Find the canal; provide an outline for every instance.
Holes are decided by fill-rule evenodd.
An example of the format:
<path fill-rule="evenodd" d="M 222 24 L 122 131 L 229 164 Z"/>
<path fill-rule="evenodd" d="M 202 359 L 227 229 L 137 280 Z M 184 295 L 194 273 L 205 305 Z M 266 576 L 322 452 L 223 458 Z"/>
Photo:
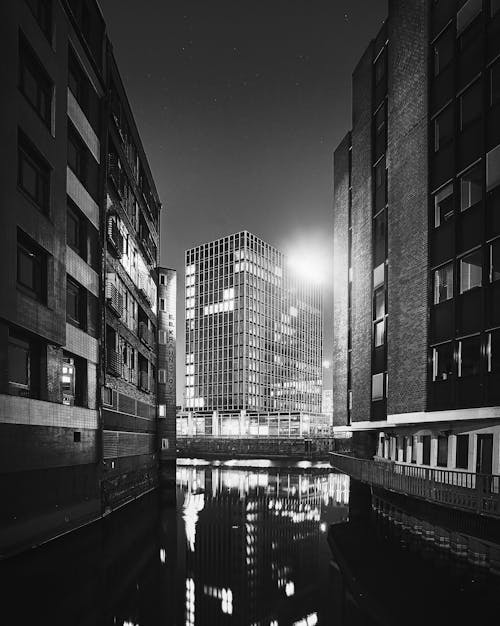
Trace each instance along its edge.
<path fill-rule="evenodd" d="M 367 488 L 334 471 L 325 463 L 297 462 L 287 464 L 270 461 L 214 461 L 178 460 L 175 501 L 173 492 L 154 491 L 101 521 L 1 563 L 2 622 L 9 625 L 95 625 L 144 626 L 240 624 L 266 626 L 333 624 L 341 626 L 380 626 L 496 623 L 500 614 L 500 579 L 494 559 L 495 547 L 490 541 L 485 556 L 473 541 L 458 547 L 446 540 L 447 532 L 406 514 L 379 494 L 372 498 Z"/>

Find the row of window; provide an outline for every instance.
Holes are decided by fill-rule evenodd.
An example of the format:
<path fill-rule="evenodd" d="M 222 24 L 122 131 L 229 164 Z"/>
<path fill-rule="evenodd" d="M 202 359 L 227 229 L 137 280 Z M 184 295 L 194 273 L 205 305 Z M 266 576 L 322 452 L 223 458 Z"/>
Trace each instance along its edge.
<path fill-rule="evenodd" d="M 417 460 L 419 443 L 422 447 L 422 452 L 421 465 L 431 466 L 431 435 L 426 435 L 418 436 L 414 436 L 394 437 L 387 436 L 381 437 L 379 441 L 378 456 L 395 461 L 399 461 L 416 464 Z M 456 435 L 456 444 L 455 451 L 454 468 L 459 469 L 468 469 L 469 463 L 469 434 Z M 437 450 L 436 465 L 439 467 L 448 467 L 448 454 L 449 438 L 445 435 L 438 435 L 437 440 Z"/>
<path fill-rule="evenodd" d="M 482 371 L 495 374 L 500 374 L 500 330 L 441 344 L 432 348 L 432 381 L 448 381 L 456 377 L 461 378 L 480 375 Z"/>

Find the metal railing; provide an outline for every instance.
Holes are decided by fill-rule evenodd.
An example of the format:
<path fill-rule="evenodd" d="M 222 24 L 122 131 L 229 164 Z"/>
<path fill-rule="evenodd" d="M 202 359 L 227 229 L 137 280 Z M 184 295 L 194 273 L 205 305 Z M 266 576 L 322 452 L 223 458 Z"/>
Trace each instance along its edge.
<path fill-rule="evenodd" d="M 477 474 L 463 471 L 408 465 L 392 461 L 363 459 L 331 452 L 330 460 L 333 467 L 355 479 L 393 491 L 413 496 L 444 505 L 489 516 L 500 517 L 500 475 Z"/>
<path fill-rule="evenodd" d="M 106 284 L 106 296 L 107 302 L 109 306 L 115 313 L 119 317 L 121 317 L 123 313 L 123 297 L 114 284 L 108 281 Z"/>

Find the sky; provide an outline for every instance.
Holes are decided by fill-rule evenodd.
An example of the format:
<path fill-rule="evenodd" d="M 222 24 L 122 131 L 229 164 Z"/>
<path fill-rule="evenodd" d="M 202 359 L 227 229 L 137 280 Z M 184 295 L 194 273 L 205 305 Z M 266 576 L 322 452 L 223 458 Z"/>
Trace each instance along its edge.
<path fill-rule="evenodd" d="M 161 225 L 161 264 L 178 270 L 177 345 L 178 349 L 177 392 L 179 404 L 183 387 L 184 323 L 183 298 L 184 252 L 188 248 L 246 229 L 289 254 L 294 251 L 311 249 L 324 267 L 324 359 L 331 358 L 332 283 L 333 261 L 332 239 L 333 151 L 351 126 L 351 73 L 371 38 L 375 37 L 387 13 L 387 0 L 142 0 L 99 0 L 118 65 L 163 206 Z"/>

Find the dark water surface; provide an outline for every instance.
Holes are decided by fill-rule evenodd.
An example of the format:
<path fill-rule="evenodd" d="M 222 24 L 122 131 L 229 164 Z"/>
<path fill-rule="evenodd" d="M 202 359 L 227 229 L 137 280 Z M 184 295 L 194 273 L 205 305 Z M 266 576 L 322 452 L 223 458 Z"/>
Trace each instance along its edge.
<path fill-rule="evenodd" d="M 419 534 L 402 533 L 400 524 L 390 524 L 384 514 L 356 515 L 350 509 L 350 492 L 357 496 L 347 476 L 335 473 L 326 464 L 294 463 L 291 467 L 268 461 L 210 463 L 183 459 L 177 467 L 177 505 L 167 503 L 167 493 L 153 492 L 99 522 L 0 564 L 0 624 L 157 626 L 234 624 L 267 626 L 333 624 L 349 626 L 366 625 L 495 624 L 500 622 L 500 578 L 491 574 L 483 563 L 478 567 L 422 542 Z"/>

